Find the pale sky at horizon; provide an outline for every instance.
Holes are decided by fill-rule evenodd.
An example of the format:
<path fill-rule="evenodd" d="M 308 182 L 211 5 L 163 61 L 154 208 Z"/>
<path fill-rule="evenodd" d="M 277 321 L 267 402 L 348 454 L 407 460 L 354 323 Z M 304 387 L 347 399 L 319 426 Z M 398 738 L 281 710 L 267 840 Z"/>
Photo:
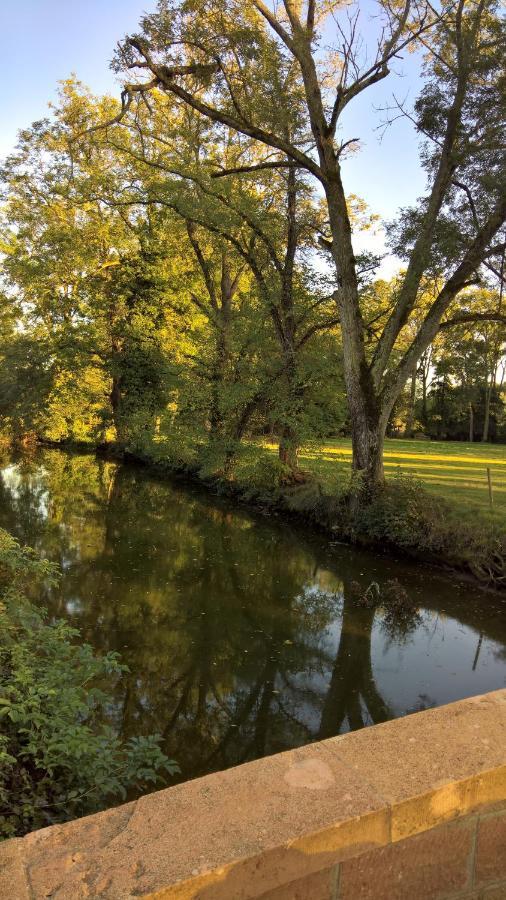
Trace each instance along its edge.
<path fill-rule="evenodd" d="M 59 81 L 68 78 L 72 72 L 95 93 L 119 93 L 119 86 L 108 65 L 117 42 L 125 33 L 136 31 L 141 13 L 155 9 L 156 0 L 0 0 L 0 31 L 3 39 L 0 57 L 0 158 L 15 147 L 17 131 L 48 115 L 48 103 L 55 100 Z M 346 190 L 364 198 L 372 211 L 386 218 L 392 217 L 398 208 L 411 204 L 423 193 L 425 178 L 418 161 L 417 145 L 412 127 L 407 121 L 398 121 L 387 130 L 381 143 L 377 128 L 383 116 L 376 109 L 390 102 L 394 91 L 398 98 L 414 102 L 417 90 L 417 60 L 409 56 L 394 65 L 403 78 L 392 77 L 369 90 L 348 107 L 344 121 L 343 139 L 362 137 L 362 150 L 345 161 L 343 166 Z M 365 0 L 366 14 L 373 11 L 373 0 Z"/>

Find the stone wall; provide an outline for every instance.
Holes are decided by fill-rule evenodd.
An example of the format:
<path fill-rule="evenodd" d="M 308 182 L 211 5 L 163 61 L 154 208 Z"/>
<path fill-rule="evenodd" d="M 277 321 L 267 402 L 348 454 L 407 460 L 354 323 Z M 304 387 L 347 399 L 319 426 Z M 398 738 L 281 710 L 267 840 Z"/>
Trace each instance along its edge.
<path fill-rule="evenodd" d="M 139 800 L 62 826 L 55 826 L 0 844 L 0 898 L 7 900 L 76 900 L 93 897 L 120 900 L 143 897 L 180 900 L 430 900 L 506 900 L 506 689 L 273 756 L 145 796 Z"/>

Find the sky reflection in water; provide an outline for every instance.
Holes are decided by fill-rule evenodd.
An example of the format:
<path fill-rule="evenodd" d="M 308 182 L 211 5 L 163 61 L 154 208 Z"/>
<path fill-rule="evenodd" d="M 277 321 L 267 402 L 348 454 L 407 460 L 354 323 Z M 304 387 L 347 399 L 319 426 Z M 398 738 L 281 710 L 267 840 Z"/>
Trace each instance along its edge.
<path fill-rule="evenodd" d="M 158 480 L 145 471 L 86 456 L 45 450 L 32 455 L 3 461 L 0 482 L 0 524 L 59 564 L 63 572 L 61 584 L 45 601 L 53 616 L 68 618 L 97 650 L 117 649 L 131 670 L 114 684 L 110 721 L 123 734 L 162 733 L 165 751 L 180 762 L 184 779 L 418 710 L 506 685 L 506 606 L 499 598 L 426 569 L 354 551 L 276 519 L 256 516 L 200 491 Z M 396 577 L 419 607 L 419 616 L 402 631 L 388 626 L 382 611 L 358 607 L 351 584 L 381 583 Z"/>

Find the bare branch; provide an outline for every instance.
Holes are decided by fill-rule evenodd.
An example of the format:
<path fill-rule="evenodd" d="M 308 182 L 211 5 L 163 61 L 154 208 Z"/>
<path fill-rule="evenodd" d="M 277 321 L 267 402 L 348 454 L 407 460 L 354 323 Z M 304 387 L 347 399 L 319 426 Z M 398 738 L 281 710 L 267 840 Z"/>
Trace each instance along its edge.
<path fill-rule="evenodd" d="M 288 168 L 295 167 L 297 164 L 292 160 L 279 161 L 267 162 L 245 166 L 236 167 L 220 170 L 219 172 L 211 173 L 211 178 L 216 179 L 230 175 L 248 173 L 257 171 Z"/>
<path fill-rule="evenodd" d="M 397 25 L 378 52 L 375 62 L 351 84 L 347 88 L 343 83 L 337 91 L 328 128 L 328 134 L 334 136 L 339 117 L 344 108 L 353 98 L 372 85 L 384 79 L 389 73 L 388 65 L 390 61 L 428 29 L 432 28 L 442 16 L 436 16 L 427 22 L 426 15 L 422 17 L 420 24 L 416 30 L 409 33 L 405 40 L 400 40 L 405 29 L 411 6 L 411 0 L 406 0 L 404 9 L 397 21 Z M 345 49 L 345 61 L 348 69 L 353 51 L 352 45 L 349 44 Z"/>
<path fill-rule="evenodd" d="M 469 323 L 490 322 L 498 322 L 506 325 L 506 316 L 497 312 L 492 312 L 488 313 L 476 313 L 460 314 L 442 322 L 439 331 Z"/>
<path fill-rule="evenodd" d="M 452 182 L 454 186 L 455 186 L 462 190 L 466 195 L 472 213 L 473 221 L 477 229 L 479 229 L 480 225 L 475 204 L 470 190 L 466 185 L 459 181 L 454 179 Z"/>
<path fill-rule="evenodd" d="M 274 14 L 262 0 L 253 0 L 254 5 L 258 11 L 267 21 L 271 27 L 281 39 L 285 45 L 296 58 L 297 55 L 294 43 L 291 37 L 284 27 L 283 27 Z"/>

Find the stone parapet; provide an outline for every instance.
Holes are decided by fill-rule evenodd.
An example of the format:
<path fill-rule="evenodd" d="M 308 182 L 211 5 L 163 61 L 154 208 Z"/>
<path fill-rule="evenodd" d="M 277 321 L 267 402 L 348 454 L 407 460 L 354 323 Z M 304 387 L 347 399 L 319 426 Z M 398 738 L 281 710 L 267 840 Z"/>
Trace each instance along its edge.
<path fill-rule="evenodd" d="M 379 900 L 454 900 L 506 900 L 506 689 L 285 752 L 144 796 L 138 800 L 67 824 L 50 827 L 0 844 L 0 898 L 7 900 L 57 900 L 149 898 L 160 900 Z"/>

